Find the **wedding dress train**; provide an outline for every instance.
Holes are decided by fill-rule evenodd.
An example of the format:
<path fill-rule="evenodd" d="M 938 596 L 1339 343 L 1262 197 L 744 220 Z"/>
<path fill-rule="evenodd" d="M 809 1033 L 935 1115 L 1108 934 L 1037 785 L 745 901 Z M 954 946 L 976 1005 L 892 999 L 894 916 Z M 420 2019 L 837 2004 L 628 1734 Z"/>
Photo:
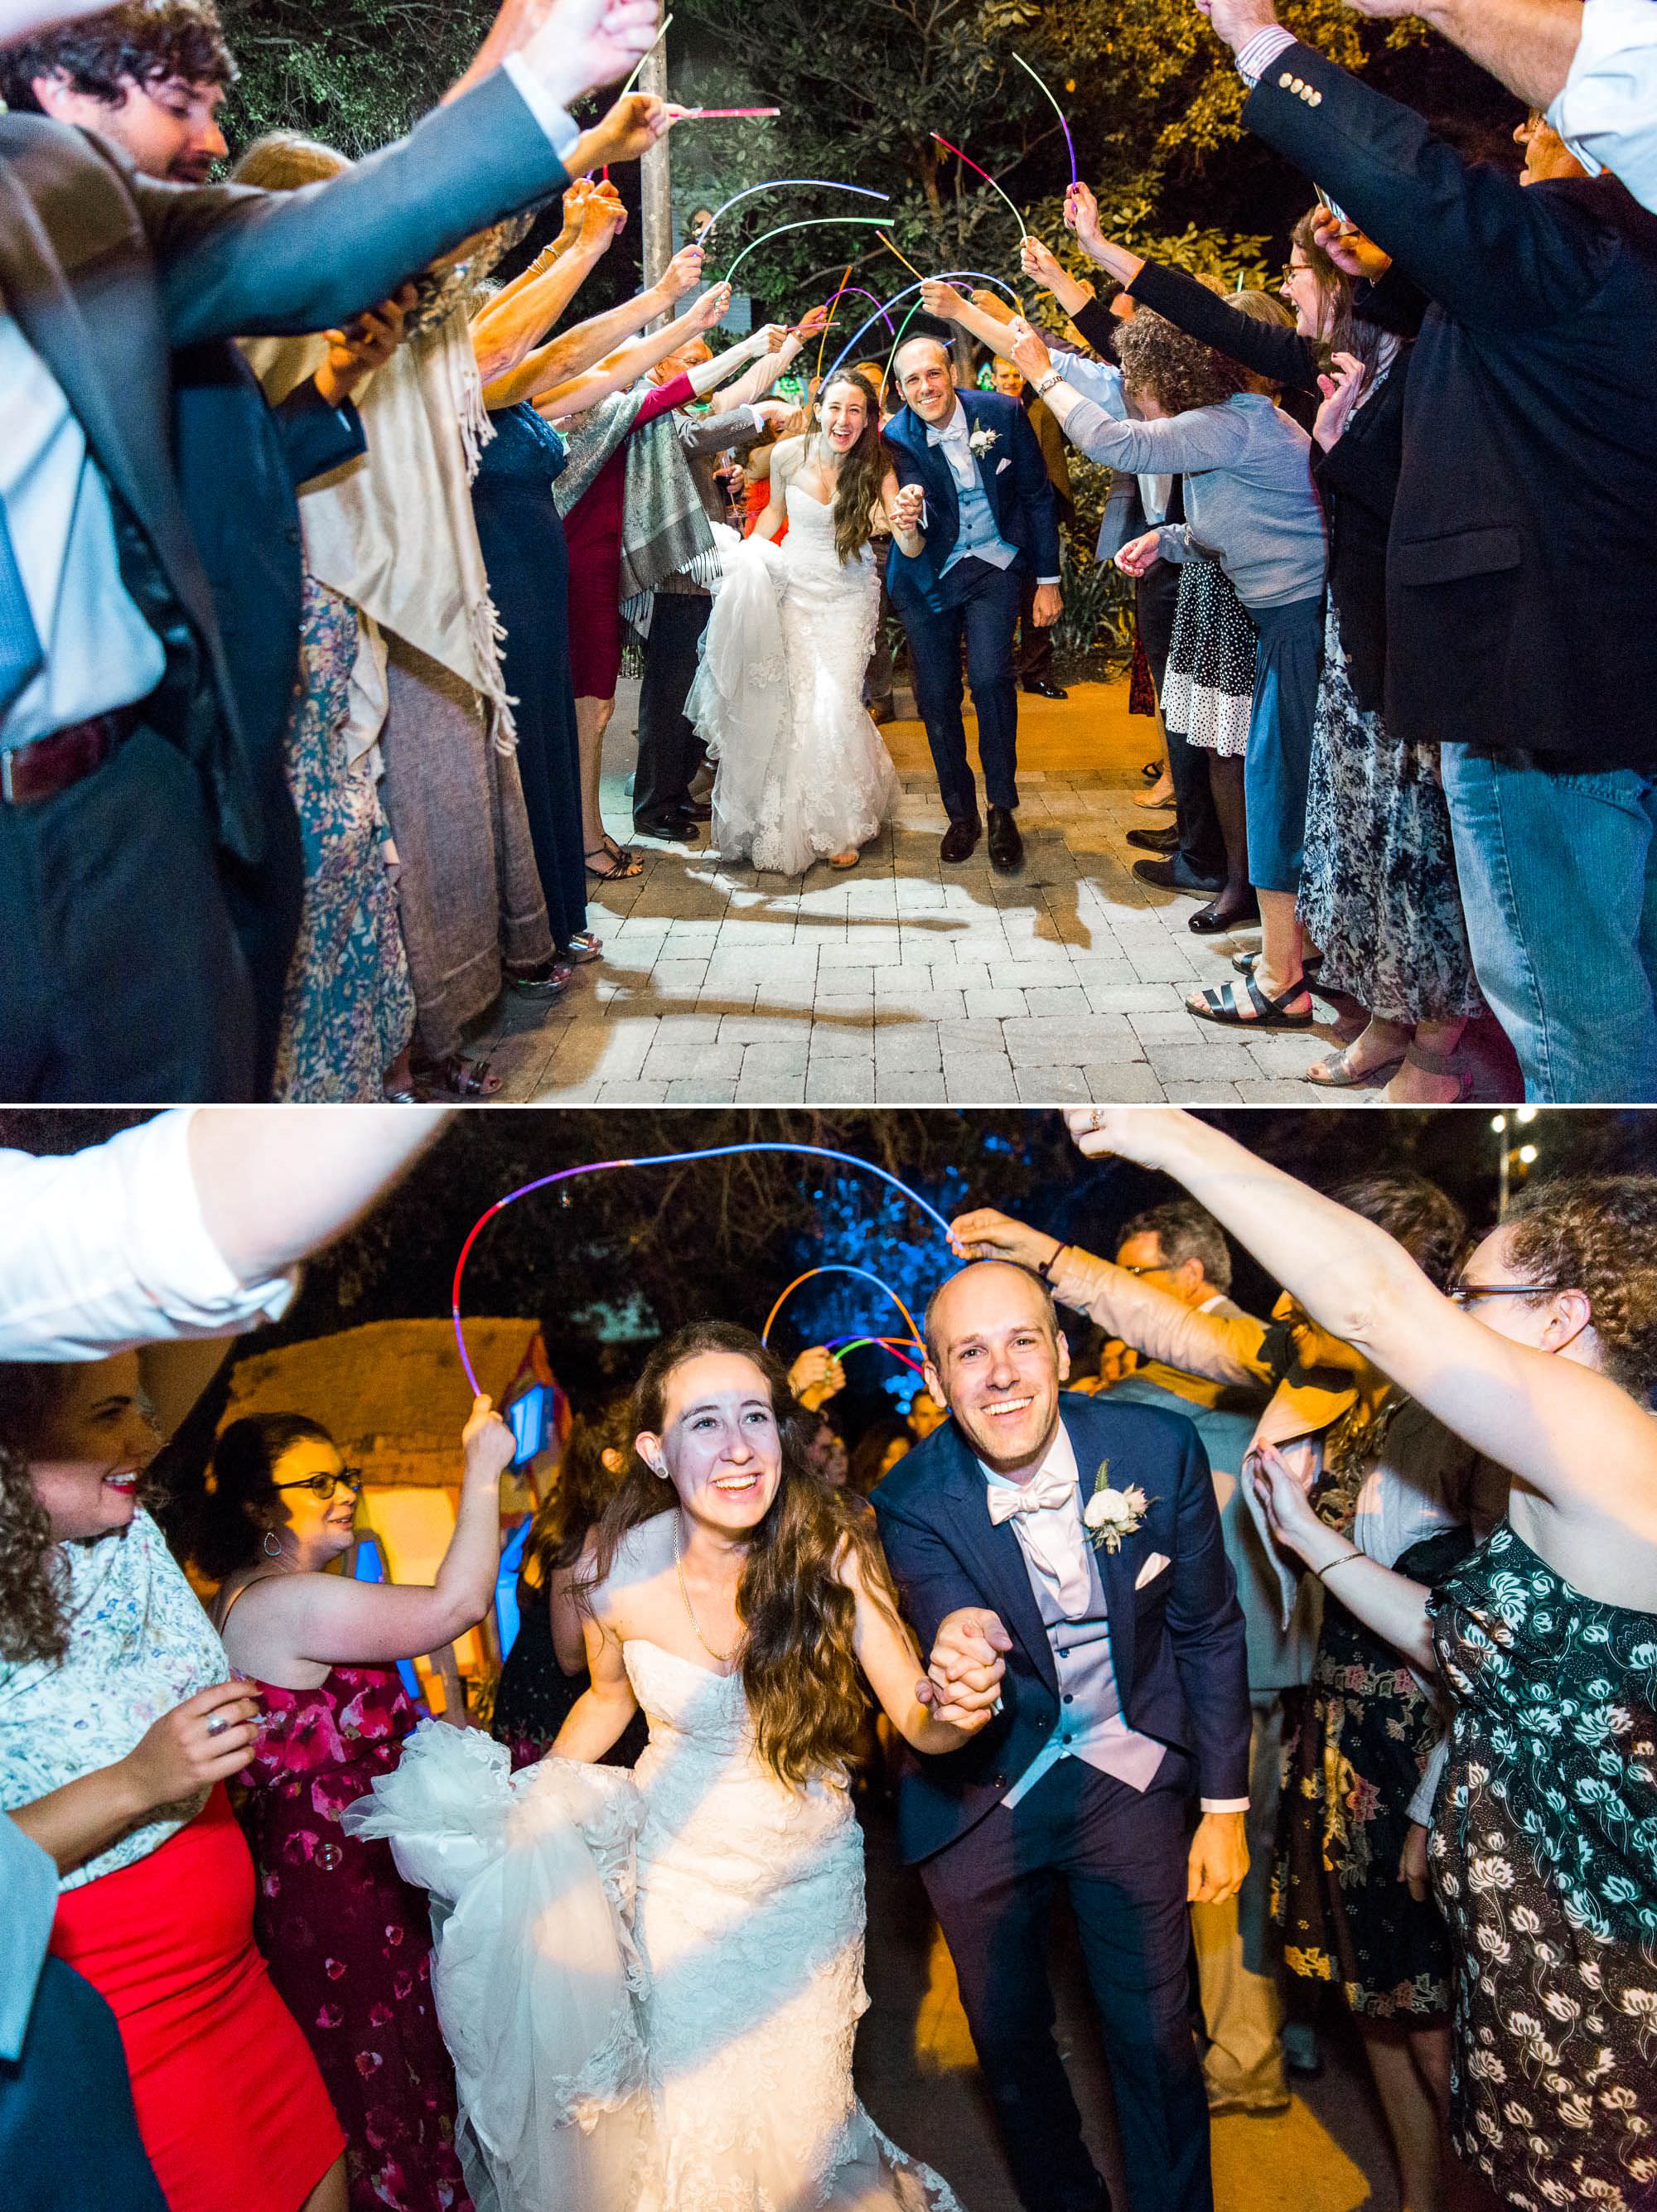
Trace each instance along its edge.
<path fill-rule="evenodd" d="M 510 1778 L 504 1748 L 434 1722 L 416 1731 L 398 1769 L 346 1817 L 361 1832 L 390 1836 L 401 1869 L 434 1892 L 435 2004 L 456 2062 L 467 2178 L 481 2212 L 962 2212 L 949 2185 L 886 2139 L 857 2100 L 851 2073 L 856 2023 L 865 2008 L 862 1840 L 847 1790 L 826 1780 L 786 1789 L 758 1757 L 739 1675 L 724 1676 L 636 1638 L 623 1646 L 630 1680 L 650 1723 L 650 1742 L 634 1774 L 551 1759 Z"/>
<path fill-rule="evenodd" d="M 835 547 L 833 508 L 791 482 L 785 495 L 790 530 L 781 545 L 719 532 L 725 574 L 714 599 L 686 711 L 716 764 L 711 833 L 722 860 L 750 859 L 758 870 L 801 876 L 816 859 L 867 844 L 895 810 L 899 786 L 892 762 L 860 696 L 879 615 L 879 573 L 869 547 L 843 565 Z"/>

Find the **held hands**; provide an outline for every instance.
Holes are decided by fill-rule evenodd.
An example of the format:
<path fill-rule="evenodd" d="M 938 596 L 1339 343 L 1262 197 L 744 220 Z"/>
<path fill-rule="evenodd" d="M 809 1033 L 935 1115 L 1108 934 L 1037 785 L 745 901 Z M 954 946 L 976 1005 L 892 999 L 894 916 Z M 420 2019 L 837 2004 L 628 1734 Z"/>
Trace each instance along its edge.
<path fill-rule="evenodd" d="M 1349 353 L 1338 352 L 1332 356 L 1337 375 L 1320 374 L 1318 383 L 1322 399 L 1313 425 L 1313 438 L 1326 452 L 1340 441 L 1362 392 L 1364 373 L 1363 362 Z"/>
<path fill-rule="evenodd" d="M 812 1346 L 801 1353 L 790 1368 L 788 1376 L 789 1388 L 807 1410 L 815 1412 L 845 1387 L 846 1378 L 842 1363 L 824 1346 Z"/>
<path fill-rule="evenodd" d="M 315 378 L 318 391 L 327 404 L 337 408 L 344 404 L 369 374 L 390 359 L 400 343 L 405 316 L 419 297 L 413 283 L 404 284 L 394 296 L 359 317 L 349 328 L 327 331 L 328 353 Z"/>
<path fill-rule="evenodd" d="M 180 1802 L 241 1771 L 252 1758 L 259 1711 L 258 1686 L 244 1681 L 229 1681 L 201 1691 L 157 1719 L 121 1764 L 143 1814 Z"/>
<path fill-rule="evenodd" d="M 1053 366 L 1051 354 L 1041 335 L 1023 317 L 1017 317 L 1011 325 L 1011 358 L 1023 374 L 1034 385 L 1047 374 Z"/>
<path fill-rule="evenodd" d="M 889 512 L 895 534 L 901 538 L 913 537 L 920 528 L 925 502 L 924 487 L 918 483 L 903 484 L 889 501 Z"/>
<path fill-rule="evenodd" d="M 660 281 L 659 291 L 671 302 L 675 302 L 693 290 L 701 281 L 705 257 L 701 247 L 694 245 L 683 247 L 669 262 Z"/>
<path fill-rule="evenodd" d="M 927 280 L 921 285 L 920 295 L 922 306 L 926 313 L 941 320 L 957 321 L 969 304 L 964 295 L 950 284 L 940 280 Z"/>
<path fill-rule="evenodd" d="M 1004 1654 L 1011 1649 L 1011 1640 L 998 1615 L 986 1608 L 964 1607 L 947 1615 L 938 1627 L 926 1677 L 915 1686 L 918 1701 L 929 1707 L 936 1717 L 973 1735 L 987 1724 L 999 1703 L 1005 1669 Z"/>
<path fill-rule="evenodd" d="M 1195 1832 L 1188 1856 L 1187 1900 L 1193 1903 L 1222 1903 L 1237 1895 L 1247 1871 L 1249 1861 L 1243 1812 L 1205 1813 Z"/>
<path fill-rule="evenodd" d="M 1120 549 L 1114 557 L 1114 564 L 1123 574 L 1137 578 L 1144 574 L 1162 558 L 1159 533 L 1153 529 L 1130 541 Z"/>
<path fill-rule="evenodd" d="M 516 1442 L 510 1426 L 494 1411 L 491 1398 L 482 1394 L 475 1399 L 472 1411 L 462 1434 L 465 1480 L 495 1485 L 516 1456 Z"/>
<path fill-rule="evenodd" d="M 772 398 L 763 398 L 750 403 L 750 409 L 778 435 L 786 434 L 796 424 L 799 411 L 786 400 Z"/>
<path fill-rule="evenodd" d="M 701 295 L 683 319 L 688 327 L 698 332 L 713 329 L 721 321 L 729 309 L 731 295 L 730 285 L 721 283 L 712 288 Z"/>

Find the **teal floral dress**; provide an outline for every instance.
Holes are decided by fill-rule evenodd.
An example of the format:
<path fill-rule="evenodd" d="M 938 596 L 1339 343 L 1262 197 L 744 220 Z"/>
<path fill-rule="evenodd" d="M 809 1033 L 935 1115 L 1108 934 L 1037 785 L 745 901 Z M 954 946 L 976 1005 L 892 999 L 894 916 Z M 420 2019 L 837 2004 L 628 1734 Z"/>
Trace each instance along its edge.
<path fill-rule="evenodd" d="M 1657 1617 L 1585 1598 L 1563 1582 L 1504 1523 L 1434 1591 L 1429 1603 L 1440 1668 L 1455 1704 L 1449 1761 L 1436 1805 L 1429 1855 L 1455 1951 L 1452 2132 L 1457 2148 L 1520 2212 L 1580 2206 L 1635 2212 L 1657 2204 Z"/>
<path fill-rule="evenodd" d="M 350 603 L 308 575 L 304 585 L 300 678 L 284 742 L 284 770 L 301 829 L 305 879 L 301 926 L 286 981 L 274 1092 L 281 1102 L 375 1103 L 384 1097 L 384 1077 L 413 1036 L 414 1000 L 394 890 L 382 855 L 387 833 L 373 777 L 347 766 L 343 738 L 359 634 L 356 610 Z"/>

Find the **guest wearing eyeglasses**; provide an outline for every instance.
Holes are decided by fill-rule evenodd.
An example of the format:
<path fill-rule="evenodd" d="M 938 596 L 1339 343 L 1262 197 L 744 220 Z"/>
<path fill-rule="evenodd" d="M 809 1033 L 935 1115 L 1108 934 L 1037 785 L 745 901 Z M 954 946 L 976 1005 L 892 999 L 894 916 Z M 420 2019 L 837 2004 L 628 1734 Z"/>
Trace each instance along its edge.
<path fill-rule="evenodd" d="M 492 1598 L 500 1554 L 499 1483 L 514 1453 L 512 1431 L 481 1396 L 463 1433 L 464 1467 L 454 1533 L 431 1586 L 370 1584 L 325 1571 L 351 1547 L 361 1476 L 315 1420 L 289 1414 L 244 1417 L 226 1428 L 214 1449 L 206 1505 L 192 1547 L 197 1565 L 221 1583 L 213 1613 L 233 1667 L 259 1686 L 265 1715 L 252 1762 L 244 1771 L 241 1815 L 259 1876 L 254 1931 L 276 1985 L 309 2041 L 346 2135 L 351 2212 L 470 2212 L 454 2141 L 455 2088 L 429 1988 L 431 1932 L 425 1894 L 402 1881 L 387 1843 L 347 1836 L 338 1813 L 395 1767 L 419 1714 L 400 1685 L 394 1662 L 436 1650 L 481 1620 Z"/>

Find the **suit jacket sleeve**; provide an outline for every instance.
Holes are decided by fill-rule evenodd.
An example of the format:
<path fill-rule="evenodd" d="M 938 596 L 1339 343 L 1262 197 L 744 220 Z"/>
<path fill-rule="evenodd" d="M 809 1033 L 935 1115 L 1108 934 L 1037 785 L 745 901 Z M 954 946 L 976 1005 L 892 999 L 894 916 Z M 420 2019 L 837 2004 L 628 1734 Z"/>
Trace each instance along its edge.
<path fill-rule="evenodd" d="M 1245 1621 L 1226 1549 L 1207 1455 L 1194 1428 L 1190 1431 L 1179 1479 L 1175 1555 L 1166 1621 L 1194 1739 L 1199 1796 L 1214 1800 L 1247 1800 L 1249 1795 L 1250 1711 Z"/>
<path fill-rule="evenodd" d="M 1249 368 L 1293 389 L 1318 394 L 1318 358 L 1308 339 L 1281 325 L 1258 321 L 1232 306 L 1184 271 L 1146 261 L 1130 289 L 1134 299 L 1193 337 Z"/>
<path fill-rule="evenodd" d="M 1276 1381 L 1270 1330 L 1253 1316 L 1200 1313 L 1110 1262 L 1067 1245 L 1052 1269 L 1052 1287 L 1056 1301 L 1086 1316 L 1142 1353 L 1174 1368 L 1235 1387 L 1271 1387 Z"/>
<path fill-rule="evenodd" d="M 905 1617 L 913 1629 L 925 1662 L 929 1657 L 939 1626 L 947 1614 L 965 1607 L 983 1607 L 986 1600 L 939 1534 L 884 1505 L 877 1491 L 872 1499 L 886 1557 L 901 1595 Z"/>
<path fill-rule="evenodd" d="M 1062 573 L 1056 500 L 1039 441 L 1022 406 L 1016 404 L 1011 434 L 1018 494 L 1025 520 L 1025 534 L 1036 577 L 1057 579 Z"/>
<path fill-rule="evenodd" d="M 1572 315 L 1599 289 L 1619 243 L 1612 228 L 1554 191 L 1529 189 L 1488 164 L 1469 163 L 1432 133 L 1424 118 L 1298 43 L 1274 59 L 1243 106 L 1244 122 L 1332 196 L 1423 289 L 1459 321 L 1513 331 Z"/>
<path fill-rule="evenodd" d="M 548 137 L 508 77 L 497 70 L 460 99 L 427 115 L 407 137 L 327 181 L 290 192 L 261 192 L 238 186 L 183 187 L 133 176 L 130 185 L 155 260 L 170 342 L 176 347 L 207 338 L 247 335 L 307 333 L 335 326 L 384 299 L 437 256 L 478 230 L 563 188 L 569 179 Z"/>
<path fill-rule="evenodd" d="M 313 376 L 298 386 L 271 410 L 290 482 L 295 492 L 310 482 L 367 452 L 367 438 L 358 411 L 349 399 L 336 409 L 323 399 Z"/>

